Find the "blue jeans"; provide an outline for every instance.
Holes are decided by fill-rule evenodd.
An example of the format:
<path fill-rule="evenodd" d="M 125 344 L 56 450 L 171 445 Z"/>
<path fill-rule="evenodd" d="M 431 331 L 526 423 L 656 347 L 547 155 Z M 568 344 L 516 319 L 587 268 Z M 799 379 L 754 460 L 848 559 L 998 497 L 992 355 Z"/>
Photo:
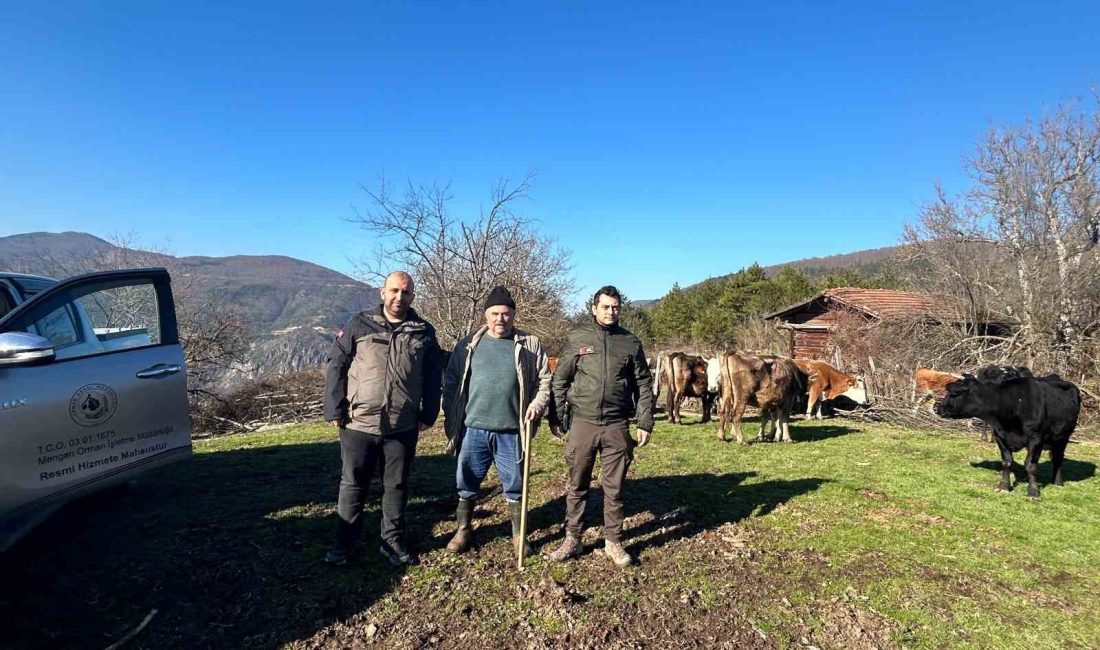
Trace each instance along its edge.
<path fill-rule="evenodd" d="M 491 431 L 475 428 L 467 428 L 458 457 L 456 480 L 459 497 L 468 500 L 476 498 L 483 480 L 487 474 L 491 464 L 495 464 L 500 478 L 504 495 L 509 501 L 517 501 L 521 500 L 522 480 L 521 468 L 522 462 L 521 449 L 518 431 Z"/>

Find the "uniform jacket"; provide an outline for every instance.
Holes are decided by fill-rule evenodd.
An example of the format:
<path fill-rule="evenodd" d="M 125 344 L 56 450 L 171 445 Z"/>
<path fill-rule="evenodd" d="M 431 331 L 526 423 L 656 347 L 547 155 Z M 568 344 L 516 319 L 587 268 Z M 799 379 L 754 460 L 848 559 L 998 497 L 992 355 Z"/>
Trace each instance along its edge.
<path fill-rule="evenodd" d="M 625 420 L 637 415 L 637 427 L 652 432 L 654 399 L 652 391 L 652 378 L 640 339 L 619 325 L 605 328 L 593 320 L 570 332 L 552 381 L 552 389 L 556 421 L 567 428 L 571 418 L 578 418 L 597 424 Z"/>
<path fill-rule="evenodd" d="M 420 424 L 431 426 L 437 418 L 440 407 L 442 352 L 438 344 L 434 328 L 410 308 L 404 321 L 396 324 L 388 323 L 380 307 L 376 313 L 361 312 L 352 318 L 333 343 L 327 360 L 324 402 L 324 416 L 327 421 L 338 420 L 348 428 L 362 432 L 382 435 L 414 429 Z"/>

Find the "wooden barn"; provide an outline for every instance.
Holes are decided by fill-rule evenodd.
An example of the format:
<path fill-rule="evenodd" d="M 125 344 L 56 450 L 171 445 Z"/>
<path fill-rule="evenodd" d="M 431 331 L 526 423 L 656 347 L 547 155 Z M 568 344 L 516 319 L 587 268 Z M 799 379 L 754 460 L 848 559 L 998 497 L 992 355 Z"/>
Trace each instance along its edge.
<path fill-rule="evenodd" d="M 937 320 L 950 316 L 945 313 L 943 298 L 931 294 L 894 290 L 841 287 L 829 289 L 806 301 L 765 316 L 765 320 L 774 321 L 777 328 L 788 333 L 788 355 L 797 359 L 827 359 L 833 352 L 829 344 L 831 332 L 839 320 L 855 315 L 870 321 L 879 321 L 897 318 L 926 318 Z"/>

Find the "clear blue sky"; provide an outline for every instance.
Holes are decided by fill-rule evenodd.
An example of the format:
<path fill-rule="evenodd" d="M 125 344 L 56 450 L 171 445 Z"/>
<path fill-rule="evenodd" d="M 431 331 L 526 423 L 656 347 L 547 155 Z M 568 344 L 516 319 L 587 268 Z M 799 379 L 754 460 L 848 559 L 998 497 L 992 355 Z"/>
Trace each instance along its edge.
<path fill-rule="evenodd" d="M 142 242 L 182 255 L 286 254 L 352 273 L 350 261 L 372 249 L 371 236 L 344 221 L 365 201 L 358 184 L 377 178 L 450 181 L 457 215 L 475 213 L 498 178 L 540 171 L 530 199 L 520 207 L 573 251 L 577 283 L 587 290 L 611 282 L 635 298 L 658 298 L 675 282 L 687 284 L 759 261 L 764 264 L 895 244 L 904 224 L 931 195 L 937 178 L 953 190 L 966 186 L 962 161 L 991 123 L 1017 123 L 1100 85 L 1100 2 L 881 2 L 531 3 L 423 2 L 257 3 L 79 2 L 6 3 L 0 10 L 0 89 L 0 236 L 35 230 L 138 234 Z"/>

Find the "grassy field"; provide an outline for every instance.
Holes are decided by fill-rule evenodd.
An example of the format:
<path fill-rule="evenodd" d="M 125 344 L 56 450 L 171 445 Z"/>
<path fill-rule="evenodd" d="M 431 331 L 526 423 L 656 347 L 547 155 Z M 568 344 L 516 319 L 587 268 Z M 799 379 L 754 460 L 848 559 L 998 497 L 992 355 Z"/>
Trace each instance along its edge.
<path fill-rule="evenodd" d="M 963 435 L 913 431 L 837 419 L 793 424 L 794 445 L 720 443 L 712 425 L 658 425 L 652 445 L 638 451 L 627 486 L 626 546 L 640 557 L 640 565 L 620 571 L 598 550 L 601 494 L 594 489 L 585 537 L 589 552 L 577 562 L 557 566 L 535 557 L 522 574 L 513 567 L 504 502 L 494 478 L 477 513 L 476 550 L 459 558 L 442 550 L 454 529 L 453 458 L 445 455 L 439 430 L 424 434 L 414 470 L 410 544 L 421 553 L 422 564 L 404 571 L 388 567 L 369 543 L 357 565 L 340 571 L 320 562 L 333 537 L 339 453 L 332 430 L 318 424 L 196 442 L 194 458 L 151 475 L 135 487 L 89 498 L 63 510 L 4 558 L 1 647 L 107 647 L 156 609 L 156 615 L 126 647 L 507 647 L 1054 648 L 1100 648 L 1100 444 L 1081 441 L 1068 449 L 1064 488 L 1051 487 L 1049 462 L 1041 463 L 1042 502 L 1025 499 L 1026 484 L 1009 493 L 994 493 L 999 466 L 995 446 Z M 562 445 L 544 430 L 536 442 L 531 513 L 532 541 L 543 554 L 560 542 L 564 483 Z M 377 531 L 377 500 L 373 498 L 367 530 Z"/>

